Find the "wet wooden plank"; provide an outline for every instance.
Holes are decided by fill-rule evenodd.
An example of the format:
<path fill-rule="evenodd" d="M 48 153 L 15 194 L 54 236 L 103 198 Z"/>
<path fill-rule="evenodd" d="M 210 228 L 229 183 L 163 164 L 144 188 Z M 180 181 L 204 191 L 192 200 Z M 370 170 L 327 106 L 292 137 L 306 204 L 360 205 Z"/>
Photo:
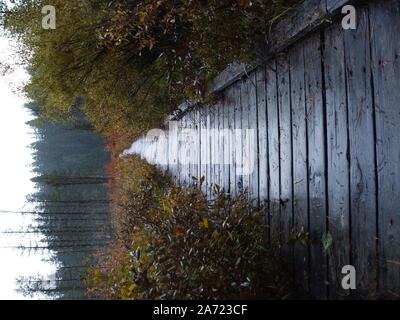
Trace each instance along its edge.
<path fill-rule="evenodd" d="M 230 182 L 229 180 L 230 185 L 229 190 L 230 188 L 230 194 L 233 198 L 236 194 L 236 165 L 235 161 L 236 153 L 236 144 L 237 146 L 236 137 L 236 126 L 235 121 L 237 110 L 239 106 L 240 102 L 238 97 L 240 97 L 240 92 L 237 91 L 241 89 L 235 84 L 227 90 L 227 99 L 229 102 L 230 109 L 229 116 L 230 143 Z"/>
<path fill-rule="evenodd" d="M 273 245 L 279 243 L 281 229 L 280 220 L 280 172 L 279 149 L 279 120 L 278 105 L 277 90 L 276 67 L 276 62 L 274 61 L 269 63 L 266 69 L 266 85 L 267 107 L 267 116 L 268 144 L 269 166 L 269 188 L 270 210 L 270 237 Z"/>
<path fill-rule="evenodd" d="M 201 154 L 200 150 L 201 150 L 200 146 L 201 142 L 201 125 L 200 110 L 196 108 L 195 113 L 195 120 L 196 140 L 196 150 L 195 154 L 196 158 L 196 163 L 194 167 L 194 170 L 196 174 L 197 182 L 198 183 L 199 183 L 201 176 Z"/>
<path fill-rule="evenodd" d="M 391 291 L 398 293 L 400 286 L 400 265 L 399 260 L 400 252 L 400 220 L 399 201 L 400 179 L 400 125 L 400 113 L 399 109 L 400 93 L 400 84 L 399 80 L 400 68 L 400 6 L 399 1 L 377 1 L 370 5 L 371 36 L 372 42 L 372 63 L 375 105 L 376 127 L 376 147 L 378 175 L 378 216 L 379 230 L 380 288 L 387 293 Z"/>
<path fill-rule="evenodd" d="M 182 181 L 182 176 L 183 172 L 182 167 L 182 154 L 183 150 L 181 138 L 182 123 L 182 119 L 178 119 L 177 122 L 177 167 L 177 179 L 180 184 Z"/>
<path fill-rule="evenodd" d="M 189 171 L 189 179 L 191 186 L 194 182 L 192 178 L 197 176 L 196 169 L 197 157 L 196 152 L 197 154 L 196 135 L 195 115 L 195 111 L 191 111 L 189 114 L 189 118 L 190 140 L 191 140 L 189 150 L 189 158 L 190 156 L 189 163 L 190 164 Z"/>
<path fill-rule="evenodd" d="M 206 179 L 207 175 L 207 170 L 209 158 L 208 155 L 209 150 L 208 149 L 208 142 L 207 119 L 207 109 L 206 107 L 202 107 L 199 111 L 200 117 L 200 178 L 201 180 L 204 176 L 204 181 L 201 186 L 201 188 L 204 194 L 207 194 L 207 183 Z"/>
<path fill-rule="evenodd" d="M 191 130 L 193 129 L 192 114 L 191 110 L 185 116 L 186 123 L 185 128 L 186 144 L 186 152 L 187 174 L 185 178 L 186 185 L 190 185 L 192 182 L 191 178 L 192 174 L 193 156 L 194 149 L 193 146 L 193 142 L 194 142 L 193 138 L 191 134 Z"/>
<path fill-rule="evenodd" d="M 345 62 L 345 57 L 344 34 L 348 31 L 344 31 L 340 25 L 336 25 L 325 31 L 324 57 L 325 75 L 325 85 L 327 121 L 327 139 L 328 199 L 329 204 L 328 219 L 328 230 L 333 239 L 331 247 L 329 251 L 329 268 L 330 298 L 336 298 L 349 295 L 351 291 L 342 289 L 341 282 L 343 276 L 341 273 L 342 266 L 350 264 L 350 234 L 349 161 L 348 156 L 352 149 L 349 149 L 348 138 L 348 119 L 347 96 Z"/>
<path fill-rule="evenodd" d="M 208 158 L 206 180 L 207 193 L 207 197 L 210 199 L 212 195 L 211 185 L 212 179 L 212 133 L 213 119 L 212 114 L 211 107 L 207 107 L 207 113 L 206 111 L 207 121 L 207 135 L 206 133 L 207 139 L 207 156 Z"/>
<path fill-rule="evenodd" d="M 250 104 L 250 97 L 251 83 L 248 77 L 242 80 L 241 94 L 242 118 L 241 120 L 242 124 L 241 130 L 242 136 L 242 171 L 243 190 L 249 193 L 250 191 L 250 171 L 249 173 L 251 159 L 250 154 L 250 147 L 249 132 L 250 126 L 249 122 Z"/>
<path fill-rule="evenodd" d="M 293 265 L 293 247 L 289 243 L 289 239 L 293 224 L 293 201 L 292 194 L 293 190 L 292 167 L 292 139 L 290 85 L 290 69 L 288 57 L 286 54 L 277 60 L 277 81 L 278 85 L 279 139 L 280 146 L 279 150 L 280 170 L 280 212 L 281 236 L 282 254 L 286 262 L 286 266 L 291 273 Z"/>
<path fill-rule="evenodd" d="M 217 140 L 216 127 L 218 127 L 218 119 L 217 115 L 218 115 L 217 105 L 214 105 L 211 110 L 212 114 L 212 124 L 211 131 L 212 151 L 212 173 L 211 186 L 214 190 L 214 188 L 217 183 L 218 176 L 218 172 L 216 168 L 217 166 L 217 159 L 218 155 L 217 146 Z"/>
<path fill-rule="evenodd" d="M 183 171 L 183 164 L 182 166 L 183 160 L 182 161 L 183 156 L 183 150 L 184 148 L 182 139 L 181 134 L 183 127 L 183 120 L 181 117 L 178 121 L 178 151 L 177 149 L 178 155 L 177 168 L 178 182 L 181 183 L 182 183 Z"/>
<path fill-rule="evenodd" d="M 190 173 L 189 180 L 191 185 L 195 183 L 196 179 L 195 181 L 193 178 L 197 179 L 198 172 L 197 171 L 198 155 L 197 157 L 198 151 L 198 138 L 197 133 L 198 135 L 197 129 L 196 122 L 197 124 L 196 117 L 196 110 L 192 110 L 189 114 L 190 125 L 189 125 L 191 132 L 190 134 L 191 138 L 191 144 L 189 152 L 190 152 Z"/>
<path fill-rule="evenodd" d="M 168 160 L 169 164 L 168 168 L 171 175 L 174 179 L 178 178 L 177 170 L 178 160 L 178 139 L 177 134 L 178 126 L 178 122 L 174 120 L 170 121 L 169 122 L 169 127 L 168 142 L 169 146 L 168 150 L 169 150 Z"/>
<path fill-rule="evenodd" d="M 219 152 L 218 156 L 219 170 L 219 186 L 225 190 L 225 174 L 224 155 L 225 151 L 224 144 L 224 119 L 225 109 L 224 98 L 222 95 L 221 100 L 219 105 L 218 120 L 218 146 Z"/>
<path fill-rule="evenodd" d="M 220 154 L 219 145 L 219 135 L 218 131 L 219 121 L 219 116 L 220 102 L 218 102 L 213 108 L 213 125 L 212 129 L 213 129 L 212 133 L 213 139 L 213 177 L 212 181 L 214 186 L 219 185 L 220 172 L 219 159 Z"/>
<path fill-rule="evenodd" d="M 293 219 L 294 229 L 297 234 L 305 240 L 309 231 L 308 188 L 308 157 L 307 130 L 306 115 L 304 71 L 304 61 L 303 44 L 299 44 L 290 50 L 289 56 L 291 71 L 291 90 L 292 112 L 293 158 L 293 205 L 294 215 Z M 304 290 L 308 291 L 309 287 L 309 252 L 307 242 L 300 239 L 294 243 L 294 254 L 295 280 Z"/>
<path fill-rule="evenodd" d="M 349 0 L 326 0 L 326 6 L 327 12 L 332 13 L 339 10 L 340 12 L 342 7 L 350 2 Z"/>
<path fill-rule="evenodd" d="M 267 204 L 268 198 L 268 146 L 267 123 L 266 96 L 265 68 L 259 67 L 256 72 L 257 98 L 257 107 L 258 125 L 257 136 L 258 142 L 259 176 L 259 193 L 260 203 Z"/>
<path fill-rule="evenodd" d="M 215 198 L 213 197 L 214 193 L 213 191 L 215 184 L 215 161 L 216 157 L 215 136 L 215 115 L 216 111 L 215 110 L 215 106 L 210 107 L 210 137 L 211 147 L 210 145 L 211 150 L 210 173 L 210 189 L 211 187 L 210 194 L 211 198 Z"/>
<path fill-rule="evenodd" d="M 248 134 L 248 155 L 247 157 L 248 161 L 249 185 L 249 196 L 253 203 L 253 205 L 257 205 L 259 202 L 259 168 L 258 145 L 258 136 L 257 131 L 258 133 L 257 94 L 257 86 L 256 73 L 254 70 L 249 76 L 249 80 L 248 84 L 249 88 L 249 103 L 248 122 L 248 126 L 249 130 L 247 134 Z"/>
<path fill-rule="evenodd" d="M 208 88 L 208 92 L 219 92 L 232 85 L 253 69 L 253 67 L 248 65 L 244 63 L 232 63 L 217 76 L 213 80 Z"/>
<path fill-rule="evenodd" d="M 165 172 L 168 170 L 168 157 L 169 151 L 168 149 L 169 145 L 168 140 L 169 142 L 168 135 L 169 133 L 167 129 L 165 129 L 161 135 L 159 141 L 159 145 L 161 152 L 161 169 L 164 173 Z"/>
<path fill-rule="evenodd" d="M 374 122 L 371 81 L 370 42 L 369 31 L 368 10 L 358 10 L 358 23 L 357 30 L 349 30 L 344 33 L 346 52 L 348 104 L 349 110 L 350 173 L 351 211 L 351 218 L 352 226 L 351 233 L 352 261 L 357 271 L 357 296 L 365 298 L 372 298 L 376 296 L 377 286 L 376 276 L 377 277 L 376 218 L 377 213 L 376 194 L 376 182 Z"/>
<path fill-rule="evenodd" d="M 267 56 L 281 51 L 323 23 L 326 15 L 326 5 L 325 0 L 309 0 L 301 3 L 297 9 L 285 19 L 279 22 L 273 29 L 267 41 L 267 48 L 268 46 Z"/>
<path fill-rule="evenodd" d="M 189 168 L 190 170 L 190 146 L 191 142 L 187 130 L 190 130 L 190 126 L 189 128 L 190 122 L 189 118 L 186 114 L 181 120 L 182 121 L 181 136 L 181 149 L 181 169 L 180 176 L 181 180 L 184 185 L 188 185 L 189 183 L 190 173 Z"/>
<path fill-rule="evenodd" d="M 236 84 L 236 88 L 235 93 L 236 98 L 235 118 L 234 120 L 235 124 L 235 174 L 236 190 L 235 194 L 237 195 L 243 192 L 243 178 L 242 174 L 243 160 L 243 150 L 242 127 L 242 101 L 241 97 L 242 97 L 241 91 L 243 90 L 243 82 L 239 80 Z"/>
<path fill-rule="evenodd" d="M 325 165 L 325 149 L 326 145 L 323 97 L 322 94 L 322 80 L 320 38 L 320 34 L 315 34 L 304 41 L 305 71 L 306 104 L 307 110 L 307 123 L 309 171 L 309 198 L 310 220 L 311 245 L 310 250 L 310 261 L 311 265 L 310 276 L 310 290 L 312 295 L 316 297 L 322 298 L 326 296 L 327 274 L 326 252 L 324 251 L 323 240 L 330 238 L 326 233 L 326 188 Z"/>
<path fill-rule="evenodd" d="M 231 87 L 226 90 L 224 94 L 223 107 L 223 135 L 222 133 L 223 138 L 222 142 L 224 151 L 223 158 L 223 186 L 226 193 L 230 193 L 230 142 L 231 136 L 229 128 L 230 126 L 229 119 L 230 121 L 230 114 L 232 106 L 229 96 L 231 93 Z"/>

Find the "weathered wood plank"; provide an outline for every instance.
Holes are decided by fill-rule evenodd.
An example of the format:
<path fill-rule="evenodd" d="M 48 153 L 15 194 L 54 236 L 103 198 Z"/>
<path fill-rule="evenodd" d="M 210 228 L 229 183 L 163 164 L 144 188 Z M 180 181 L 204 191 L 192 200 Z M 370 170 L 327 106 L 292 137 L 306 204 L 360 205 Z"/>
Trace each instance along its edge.
<path fill-rule="evenodd" d="M 219 116 L 220 102 L 218 102 L 213 108 L 213 116 L 214 120 L 213 125 L 213 175 L 213 182 L 214 186 L 219 186 L 220 178 L 220 170 L 219 159 L 220 155 L 219 144 Z"/>
<path fill-rule="evenodd" d="M 223 125 L 222 142 L 224 151 L 223 156 L 223 186 L 226 193 L 230 193 L 230 140 L 231 138 L 229 129 L 230 125 L 229 120 L 232 105 L 229 97 L 227 96 L 230 94 L 231 88 L 230 88 L 225 91 L 223 102 Z"/>
<path fill-rule="evenodd" d="M 299 238 L 294 244 L 294 254 L 295 280 L 304 290 L 308 291 L 309 277 L 309 252 L 307 244 L 307 233 L 309 232 L 308 187 L 308 153 L 307 134 L 306 111 L 305 97 L 304 68 L 304 61 L 303 44 L 299 44 L 291 49 L 289 53 L 289 57 L 291 70 L 291 90 L 292 112 L 293 156 L 293 205 L 294 215 L 293 219 L 294 229 Z"/>
<path fill-rule="evenodd" d="M 214 153 L 213 160 L 213 180 L 214 186 L 219 185 L 220 170 L 219 167 L 219 158 L 220 154 L 219 145 L 219 133 L 218 129 L 219 125 L 219 113 L 220 101 L 218 101 L 218 102 L 213 108 L 214 123 L 213 128 L 213 155 Z"/>
<path fill-rule="evenodd" d="M 310 230 L 311 235 L 310 260 L 311 265 L 310 276 L 310 290 L 312 295 L 316 297 L 322 298 L 326 296 L 326 278 L 327 270 L 326 255 L 323 245 L 323 239 L 326 239 L 325 243 L 329 243 L 329 238 L 326 233 L 326 195 L 325 158 L 326 139 L 324 130 L 325 126 L 324 119 L 324 109 L 322 91 L 322 79 L 320 41 L 320 34 L 315 34 L 305 41 L 304 53 L 305 59 L 305 80 L 306 96 L 308 139 L 309 179 L 309 188 Z"/>
<path fill-rule="evenodd" d="M 242 80 L 241 95 L 241 101 L 242 111 L 241 120 L 242 124 L 241 128 L 242 138 L 242 169 L 243 173 L 242 176 L 243 186 L 243 190 L 249 193 L 250 197 L 250 171 L 249 173 L 251 159 L 250 154 L 250 138 L 249 133 L 250 125 L 249 121 L 250 105 L 250 97 L 251 83 L 248 77 Z"/>
<path fill-rule="evenodd" d="M 177 179 L 180 184 L 182 182 L 183 170 L 182 165 L 183 149 L 183 145 L 181 136 L 181 132 L 183 127 L 183 121 L 181 117 L 179 120 L 177 120 L 178 127 L 177 128 L 178 145 L 177 152 Z"/>
<path fill-rule="evenodd" d="M 400 84 L 399 80 L 400 68 L 400 6 L 399 1 L 377 1 L 370 5 L 371 36 L 372 42 L 372 61 L 373 79 L 375 95 L 376 135 L 376 148 L 378 172 L 379 248 L 380 267 L 379 271 L 380 277 L 380 288 L 388 293 L 391 291 L 397 294 L 400 287 L 400 266 L 399 262 L 400 232 L 399 192 L 400 188 L 400 125 L 400 114 L 399 110 L 400 92 Z"/>
<path fill-rule="evenodd" d="M 197 125 L 198 121 L 197 116 L 197 110 L 192 110 L 190 113 L 190 118 L 191 138 L 192 140 L 190 154 L 191 159 L 190 160 L 190 175 L 189 179 L 191 184 L 195 183 L 198 175 L 198 152 L 199 148 L 198 143 L 198 130 Z"/>
<path fill-rule="evenodd" d="M 246 74 L 251 71 L 254 67 L 251 66 L 244 63 L 232 63 L 215 78 L 213 80 L 208 88 L 209 93 L 221 91 L 234 83 L 241 78 Z"/>
<path fill-rule="evenodd" d="M 208 149 L 207 156 L 208 158 L 206 179 L 207 193 L 207 197 L 210 199 L 212 195 L 212 191 L 211 187 L 212 183 L 212 172 L 213 174 L 212 165 L 212 131 L 213 121 L 212 112 L 210 107 L 207 107 L 207 135 L 207 151 Z"/>
<path fill-rule="evenodd" d="M 235 100 L 236 104 L 235 113 L 235 170 L 236 180 L 235 178 L 236 186 L 236 190 L 235 194 L 237 195 L 243 192 L 243 177 L 242 173 L 243 163 L 243 150 L 242 127 L 242 101 L 241 97 L 242 97 L 241 91 L 243 90 L 242 81 L 238 81 L 236 84 L 235 96 L 236 96 Z"/>
<path fill-rule="evenodd" d="M 326 16 L 326 5 L 325 0 L 308 0 L 310 1 L 305 1 L 291 14 L 276 25 L 267 40 L 267 48 L 268 46 L 267 56 L 281 51 L 289 45 L 292 44 L 299 39 L 319 25 L 323 23 L 323 21 Z"/>
<path fill-rule="evenodd" d="M 342 7 L 352 1 L 346 0 L 326 0 L 326 9 L 328 13 L 332 13 L 336 11 L 341 9 Z"/>
<path fill-rule="evenodd" d="M 224 154 L 225 150 L 224 145 L 224 119 L 225 109 L 224 98 L 222 95 L 221 99 L 218 112 L 218 146 L 219 152 L 218 156 L 219 164 L 219 186 L 225 190 L 225 173 Z"/>
<path fill-rule="evenodd" d="M 345 62 L 344 31 L 340 25 L 336 25 L 325 31 L 324 55 L 325 77 L 325 86 L 327 121 L 327 139 L 328 199 L 329 205 L 328 218 L 328 226 L 329 234 L 333 237 L 332 245 L 329 251 L 329 272 L 330 294 L 331 298 L 349 295 L 349 290 L 343 290 L 341 286 L 341 281 L 343 276 L 341 273 L 342 266 L 350 264 L 350 225 L 349 174 L 349 161 L 348 156 L 350 151 L 348 141 L 347 93 L 346 82 Z"/>
<path fill-rule="evenodd" d="M 274 245 L 280 238 L 281 227 L 280 222 L 280 172 L 279 149 L 279 122 L 278 103 L 277 90 L 276 67 L 276 62 L 272 61 L 266 70 L 266 85 L 267 107 L 267 116 L 268 120 L 267 124 L 268 134 L 269 173 L 269 188 L 270 210 L 270 237 Z"/>
<path fill-rule="evenodd" d="M 240 91 L 238 94 L 238 85 L 234 83 L 227 91 L 227 100 L 229 103 L 230 112 L 229 113 L 229 118 L 230 140 L 230 188 L 230 194 L 233 198 L 236 194 L 236 165 L 235 161 L 236 153 L 236 147 L 237 143 L 236 138 L 236 126 L 235 121 L 237 110 L 239 105 L 237 96 L 238 98 L 240 95 Z"/>
<path fill-rule="evenodd" d="M 351 215 L 352 228 L 351 233 L 352 260 L 357 272 L 357 296 L 365 298 L 373 298 L 376 294 L 377 286 L 376 235 L 376 217 L 377 213 L 376 194 L 376 181 L 374 125 L 374 119 L 372 98 L 369 25 L 367 9 L 358 10 L 358 25 L 357 30 L 347 30 L 344 35 L 346 51 L 347 83 L 349 114 L 350 169 Z"/>
<path fill-rule="evenodd" d="M 169 171 L 168 170 L 168 163 L 169 157 L 168 159 L 169 151 L 169 145 L 168 140 L 169 142 L 168 134 L 169 134 L 168 130 L 163 130 L 164 133 L 163 134 L 161 137 L 159 142 L 161 150 L 161 159 L 162 163 L 161 168 L 163 172 Z"/>
<path fill-rule="evenodd" d="M 289 239 L 293 225 L 293 201 L 292 194 L 293 190 L 292 167 L 292 138 L 290 88 L 290 68 L 287 55 L 285 54 L 277 60 L 278 103 L 279 121 L 279 142 L 280 146 L 279 150 L 280 170 L 280 214 L 282 254 L 286 262 L 287 269 L 292 273 L 293 263 L 293 247 L 289 243 Z"/>
<path fill-rule="evenodd" d="M 201 176 L 201 146 L 201 117 L 200 110 L 196 108 L 195 114 L 195 118 L 196 138 L 196 160 L 197 158 L 195 169 L 196 173 L 196 177 L 199 183 Z"/>
<path fill-rule="evenodd" d="M 186 147 L 186 156 L 187 170 L 186 168 L 187 173 L 185 179 L 186 184 L 189 185 L 192 183 L 191 176 L 192 176 L 193 154 L 194 150 L 193 146 L 194 140 L 191 134 L 191 130 L 193 129 L 192 110 L 185 115 L 185 125 Z"/>
<path fill-rule="evenodd" d="M 267 204 L 268 198 L 268 146 L 267 123 L 266 97 L 265 68 L 259 67 L 256 72 L 257 98 L 257 104 L 258 126 L 257 135 L 258 143 L 259 175 L 259 196 L 261 204 Z M 265 221 L 268 223 L 268 220 Z"/>
<path fill-rule="evenodd" d="M 247 151 L 248 149 L 248 157 L 247 155 L 249 178 L 249 195 L 253 202 L 253 205 L 257 205 L 259 202 L 259 167 L 258 146 L 257 131 L 258 133 L 257 94 L 257 88 L 256 71 L 253 71 L 249 76 L 248 87 L 249 85 L 249 97 L 248 126 L 249 130 L 247 134 L 248 144 Z"/>
<path fill-rule="evenodd" d="M 208 130 L 210 137 L 210 160 L 209 167 L 210 167 L 208 175 L 208 182 L 209 194 L 210 200 L 213 196 L 214 172 L 214 160 L 215 156 L 214 139 L 214 125 L 215 121 L 214 112 L 215 114 L 214 106 L 210 106 L 208 110 L 210 116 L 208 124 Z"/>
<path fill-rule="evenodd" d="M 178 158 L 178 139 L 177 135 L 178 131 L 178 125 L 177 121 L 173 120 L 169 121 L 169 129 L 168 140 L 169 148 L 168 146 L 169 154 L 169 160 L 168 158 L 169 166 L 168 164 L 169 171 L 171 175 L 174 179 L 178 178 L 177 172 Z"/>
<path fill-rule="evenodd" d="M 201 180 L 204 176 L 204 180 L 201 186 L 201 188 L 204 194 L 207 194 L 207 169 L 209 160 L 208 151 L 209 153 L 208 146 L 208 142 L 207 119 L 207 109 L 208 108 L 204 107 L 200 109 L 199 108 L 200 120 L 200 174 L 200 178 Z"/>
<path fill-rule="evenodd" d="M 188 136 L 187 131 L 189 128 L 189 124 L 190 122 L 187 116 L 183 116 L 181 120 L 182 125 L 181 130 L 181 160 L 180 164 L 181 166 L 180 177 L 181 181 L 184 185 L 188 185 L 190 173 L 189 171 L 190 165 L 190 137 Z"/>

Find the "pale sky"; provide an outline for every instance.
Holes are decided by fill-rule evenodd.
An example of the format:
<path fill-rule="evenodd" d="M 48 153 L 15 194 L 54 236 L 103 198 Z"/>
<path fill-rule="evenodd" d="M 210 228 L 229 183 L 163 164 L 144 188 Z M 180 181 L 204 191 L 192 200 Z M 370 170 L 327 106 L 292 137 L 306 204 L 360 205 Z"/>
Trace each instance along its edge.
<path fill-rule="evenodd" d="M 0 76 L 0 201 L 0 299 L 19 299 L 23 298 L 20 293 L 16 292 L 16 278 L 20 276 L 26 276 L 38 274 L 49 274 L 54 272 L 54 266 L 42 261 L 43 254 L 27 253 L 22 254 L 21 250 L 11 249 L 4 247 L 28 244 L 33 240 L 38 240 L 38 235 L 35 239 L 24 236 L 18 236 L 1 233 L 5 231 L 20 230 L 34 223 L 31 216 L 1 211 L 15 211 L 26 210 L 25 197 L 34 190 L 34 184 L 29 180 L 32 176 L 31 169 L 32 158 L 31 151 L 28 147 L 35 139 L 29 127 L 24 123 L 31 118 L 29 113 L 23 106 L 27 101 L 21 93 L 17 93 L 15 89 L 19 87 L 28 80 L 28 76 L 23 67 L 16 67 L 14 72 L 6 76 Z M 0 35 L 0 61 L 15 61 L 16 54 L 13 42 Z"/>

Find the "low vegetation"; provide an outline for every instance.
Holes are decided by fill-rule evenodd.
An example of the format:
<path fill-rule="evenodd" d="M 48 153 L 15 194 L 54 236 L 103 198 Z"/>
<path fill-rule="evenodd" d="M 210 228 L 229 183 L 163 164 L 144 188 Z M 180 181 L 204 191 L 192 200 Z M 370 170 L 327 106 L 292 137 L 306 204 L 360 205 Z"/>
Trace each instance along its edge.
<path fill-rule="evenodd" d="M 87 281 L 90 293 L 102 298 L 117 299 L 219 299 L 283 298 L 291 292 L 287 280 L 265 243 L 266 226 L 261 222 L 265 209 L 251 207 L 245 193 L 234 199 L 226 197 L 221 190 L 215 189 L 215 200 L 208 202 L 198 187 L 178 187 L 153 166 L 143 162 L 136 157 L 115 159 L 115 168 L 116 176 L 111 185 L 113 201 L 113 221 L 116 234 L 116 238 L 107 250 L 108 252 L 100 263 L 89 270 Z M 196 181 L 198 186 L 202 181 Z"/>

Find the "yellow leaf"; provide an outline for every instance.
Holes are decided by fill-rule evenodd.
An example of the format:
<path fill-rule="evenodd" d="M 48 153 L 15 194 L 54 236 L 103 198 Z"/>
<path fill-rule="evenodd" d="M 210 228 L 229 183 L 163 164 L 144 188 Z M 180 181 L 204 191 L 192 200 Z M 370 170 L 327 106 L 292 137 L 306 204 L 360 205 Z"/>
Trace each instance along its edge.
<path fill-rule="evenodd" d="M 203 218 L 203 225 L 206 229 L 207 228 L 209 227 L 208 220 L 207 218 Z"/>
<path fill-rule="evenodd" d="M 137 287 L 137 285 L 136 284 L 132 284 L 129 288 L 130 293 L 131 292 L 134 291 Z"/>

